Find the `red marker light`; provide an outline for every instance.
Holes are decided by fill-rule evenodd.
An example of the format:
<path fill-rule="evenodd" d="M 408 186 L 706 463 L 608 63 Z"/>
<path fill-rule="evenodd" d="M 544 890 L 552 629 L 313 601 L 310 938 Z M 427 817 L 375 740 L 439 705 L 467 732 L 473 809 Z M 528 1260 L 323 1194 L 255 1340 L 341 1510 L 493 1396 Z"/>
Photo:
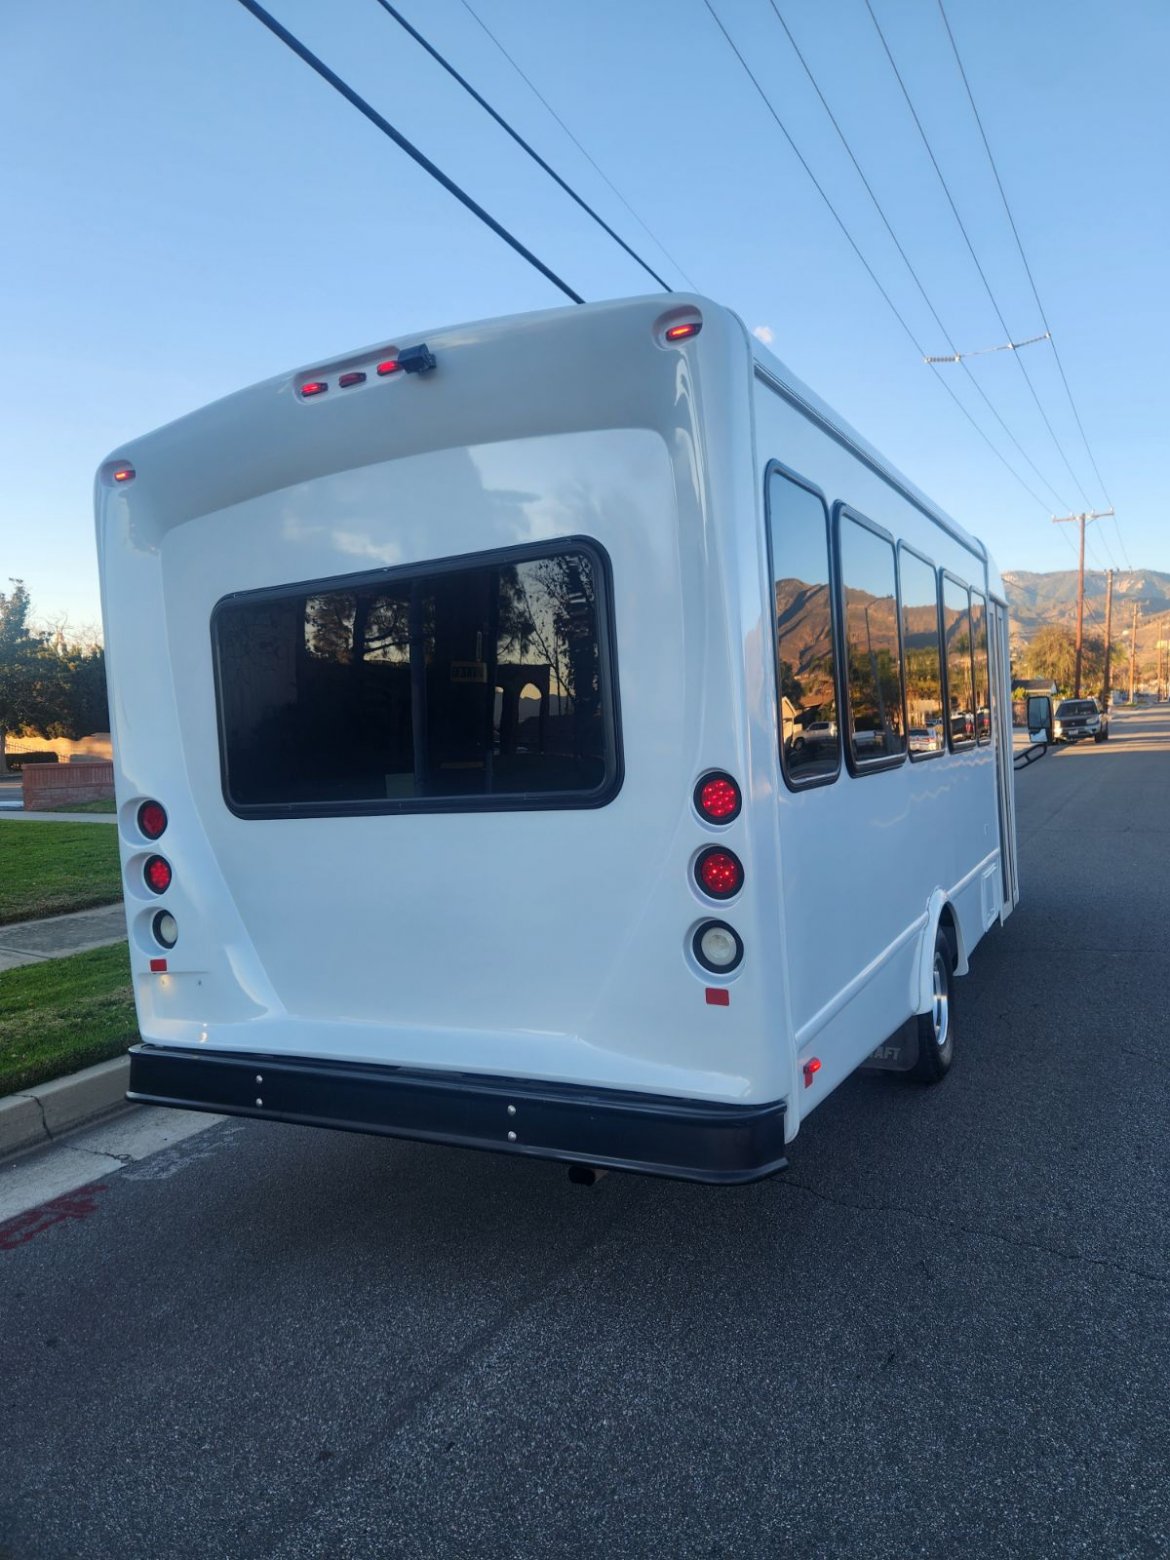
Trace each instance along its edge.
<path fill-rule="evenodd" d="M 695 869 L 697 881 L 704 892 L 714 898 L 721 899 L 729 898 L 739 891 L 744 882 L 744 870 L 738 858 L 730 851 L 713 848 L 705 851 L 698 858 Z"/>
<path fill-rule="evenodd" d="M 172 868 L 166 859 L 158 855 L 153 855 L 147 859 L 144 868 L 144 878 L 147 885 L 155 894 L 163 894 L 171 885 L 173 878 Z"/>
<path fill-rule="evenodd" d="M 669 327 L 665 332 L 665 339 L 669 342 L 677 342 L 692 338 L 698 334 L 702 327 L 700 322 L 688 322 Z"/>
<path fill-rule="evenodd" d="M 115 469 L 112 474 L 114 482 L 123 483 L 134 479 L 136 474 L 134 468 L 130 466 L 124 466 Z"/>
<path fill-rule="evenodd" d="M 738 786 L 729 775 L 721 773 L 707 775 L 698 783 L 695 793 L 695 805 L 700 814 L 712 823 L 728 823 L 738 816 L 741 805 L 741 798 Z"/>
<path fill-rule="evenodd" d="M 301 388 L 301 395 L 306 398 L 318 395 L 328 390 L 328 383 L 323 381 L 311 381 L 304 384 Z"/>
<path fill-rule="evenodd" d="M 803 1064 L 803 1072 L 804 1084 L 806 1088 L 811 1085 L 816 1074 L 821 1070 L 822 1064 L 820 1059 L 814 1057 Z"/>
<path fill-rule="evenodd" d="M 360 384 L 365 382 L 367 377 L 366 373 L 362 371 L 351 371 L 341 375 L 338 381 L 339 387 L 344 388 Z"/>
<path fill-rule="evenodd" d="M 706 988 L 705 997 L 707 1005 L 730 1006 L 730 992 L 725 988 Z"/>
<path fill-rule="evenodd" d="M 137 821 L 140 832 L 150 840 L 157 840 L 166 829 L 168 820 L 165 810 L 157 801 L 146 801 L 138 808 Z"/>
<path fill-rule="evenodd" d="M 397 359 L 390 359 L 378 364 L 376 371 L 379 376 L 384 376 L 393 374 L 399 371 L 400 365 Z"/>
<path fill-rule="evenodd" d="M 159 973 L 167 971 L 167 962 L 166 958 L 151 958 L 149 962 L 149 967 L 151 972 Z"/>

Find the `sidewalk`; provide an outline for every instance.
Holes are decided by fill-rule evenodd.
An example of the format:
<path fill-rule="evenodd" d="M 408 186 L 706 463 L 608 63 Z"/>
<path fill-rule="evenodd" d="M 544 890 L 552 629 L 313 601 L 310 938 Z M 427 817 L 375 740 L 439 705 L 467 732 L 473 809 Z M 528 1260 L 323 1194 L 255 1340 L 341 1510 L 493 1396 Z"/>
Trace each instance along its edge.
<path fill-rule="evenodd" d="M 113 904 L 50 918 L 0 925 L 0 971 L 64 956 L 120 942 L 127 937 L 125 910 L 122 901 Z"/>
<path fill-rule="evenodd" d="M 18 809 L 20 804 L 14 805 L 5 801 L 0 801 L 0 819 L 7 820 L 81 823 L 114 825 L 117 821 L 117 814 L 85 813 L 75 813 L 63 811 L 41 812 L 26 812 Z"/>

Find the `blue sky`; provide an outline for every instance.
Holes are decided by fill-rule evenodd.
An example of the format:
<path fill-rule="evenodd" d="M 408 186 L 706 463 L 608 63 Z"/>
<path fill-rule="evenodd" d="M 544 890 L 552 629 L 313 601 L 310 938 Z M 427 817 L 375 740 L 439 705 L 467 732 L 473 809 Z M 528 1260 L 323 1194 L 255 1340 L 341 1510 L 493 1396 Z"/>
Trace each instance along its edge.
<path fill-rule="evenodd" d="M 156 0 L 64 0 L 3 8 L 0 197 L 7 220 L 0 269 L 5 355 L 0 426 L 7 483 L 0 504 L 0 577 L 24 576 L 40 614 L 88 624 L 99 616 L 90 506 L 93 468 L 115 445 L 251 381 L 401 332 L 556 304 L 560 295 L 422 173 L 232 0 L 160 5 Z M 971 368 L 1055 495 L 1008 442 L 955 367 L 951 382 L 1043 503 L 1027 496 L 923 366 L 774 125 L 700 0 L 591 0 L 590 5 L 478 0 L 472 2 L 678 264 L 663 257 L 457 0 L 404 0 L 402 9 L 674 285 L 694 284 L 773 335 L 772 349 L 915 481 L 990 545 L 1002 569 L 1071 567 L 1075 527 L 1051 525 L 1050 513 L 1104 505 L 1047 346 L 1026 348 L 1036 388 L 1089 501 L 1071 478 L 1009 353 L 978 359 Z M 1069 381 L 1121 525 L 1091 526 L 1089 562 L 1170 570 L 1163 482 L 1170 408 L 1167 298 L 1170 6 L 1151 0 L 945 0 Z M 270 0 L 276 14 L 588 299 L 646 292 L 649 280 L 521 155 L 371 0 Z M 1003 334 L 929 164 L 862 0 L 776 0 L 953 338 L 964 351 L 997 343 Z M 1042 329 L 933 0 L 872 0 L 1015 339 Z M 713 0 L 878 275 L 928 351 L 947 350 L 765 0 Z"/>

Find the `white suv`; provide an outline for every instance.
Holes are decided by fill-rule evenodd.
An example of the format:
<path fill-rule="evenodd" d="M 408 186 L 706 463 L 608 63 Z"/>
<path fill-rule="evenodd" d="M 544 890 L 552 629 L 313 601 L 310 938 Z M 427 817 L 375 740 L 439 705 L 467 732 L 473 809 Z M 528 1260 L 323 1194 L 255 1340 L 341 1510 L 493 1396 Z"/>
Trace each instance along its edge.
<path fill-rule="evenodd" d="M 1054 720 L 1054 741 L 1070 741 L 1090 736 L 1098 743 L 1108 739 L 1108 718 L 1097 700 L 1090 698 L 1063 700 L 1056 708 Z"/>

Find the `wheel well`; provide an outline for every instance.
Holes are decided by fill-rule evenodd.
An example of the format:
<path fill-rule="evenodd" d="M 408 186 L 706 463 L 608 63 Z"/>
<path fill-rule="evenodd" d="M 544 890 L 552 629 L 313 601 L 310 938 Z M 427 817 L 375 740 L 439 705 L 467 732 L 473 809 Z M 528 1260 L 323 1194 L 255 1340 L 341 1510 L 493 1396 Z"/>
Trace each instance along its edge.
<path fill-rule="evenodd" d="M 956 969 L 958 962 L 958 931 L 950 904 L 945 904 L 942 909 L 939 920 L 939 928 L 945 935 L 949 944 L 952 972 Z"/>

